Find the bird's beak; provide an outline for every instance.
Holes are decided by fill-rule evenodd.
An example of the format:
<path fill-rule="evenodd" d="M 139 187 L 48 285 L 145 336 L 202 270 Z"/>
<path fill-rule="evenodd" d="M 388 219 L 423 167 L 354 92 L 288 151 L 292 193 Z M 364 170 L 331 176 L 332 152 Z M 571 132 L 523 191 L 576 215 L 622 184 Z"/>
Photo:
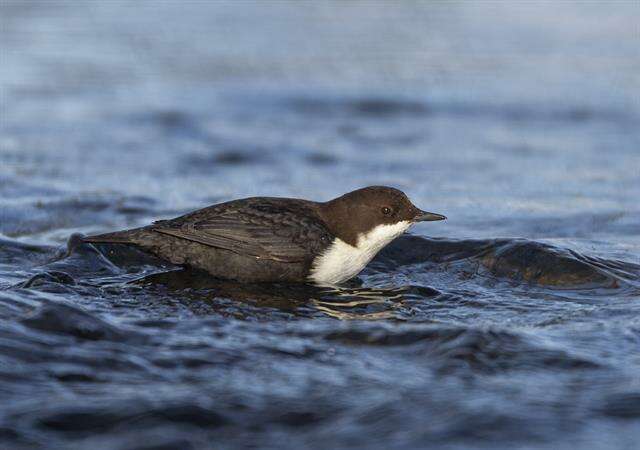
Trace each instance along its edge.
<path fill-rule="evenodd" d="M 443 215 L 419 210 L 418 211 L 417 215 L 413 218 L 414 222 L 431 221 L 435 221 L 444 220 L 447 218 Z"/>

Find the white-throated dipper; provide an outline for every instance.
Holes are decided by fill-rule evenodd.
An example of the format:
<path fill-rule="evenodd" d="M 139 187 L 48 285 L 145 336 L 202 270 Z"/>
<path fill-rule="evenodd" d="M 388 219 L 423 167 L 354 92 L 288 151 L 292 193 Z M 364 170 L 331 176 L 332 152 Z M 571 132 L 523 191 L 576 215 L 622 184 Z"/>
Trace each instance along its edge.
<path fill-rule="evenodd" d="M 356 276 L 380 250 L 416 222 L 443 220 L 445 216 L 420 210 L 398 189 L 381 186 L 373 186 L 356 190 L 327 202 L 319 202 L 288 198 L 257 197 L 235 200 L 210 206 L 171 220 L 162 220 L 145 227 L 86 237 L 84 242 L 133 245 L 172 263 L 204 270 L 216 277 L 249 282 L 312 282 L 320 284 L 338 284 Z"/>

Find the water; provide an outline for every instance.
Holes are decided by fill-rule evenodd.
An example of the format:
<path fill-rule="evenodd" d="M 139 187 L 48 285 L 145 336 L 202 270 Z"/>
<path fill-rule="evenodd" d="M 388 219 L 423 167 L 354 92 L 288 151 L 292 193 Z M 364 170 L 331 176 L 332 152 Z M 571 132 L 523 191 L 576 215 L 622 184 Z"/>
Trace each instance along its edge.
<path fill-rule="evenodd" d="M 640 440 L 640 80 L 639 6 L 637 2 L 536 4 L 413 3 L 157 2 L 5 2 L 0 5 L 1 92 L 0 161 L 0 447 L 5 448 L 335 448 L 635 448 Z M 386 249 L 355 281 L 337 290 L 304 286 L 250 286 L 218 281 L 170 267 L 133 250 L 79 245 L 74 233 L 97 233 L 144 224 L 223 200 L 253 195 L 292 196 L 323 200 L 372 183 L 402 188 L 420 208 L 446 214 L 450 220 L 420 225 Z"/>

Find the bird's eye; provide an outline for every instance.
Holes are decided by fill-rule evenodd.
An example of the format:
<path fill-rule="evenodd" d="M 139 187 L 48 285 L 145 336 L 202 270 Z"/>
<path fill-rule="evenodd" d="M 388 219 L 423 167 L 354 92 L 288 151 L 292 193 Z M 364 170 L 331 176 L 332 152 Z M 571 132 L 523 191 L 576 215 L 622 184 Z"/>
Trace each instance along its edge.
<path fill-rule="evenodd" d="M 383 206 L 381 210 L 382 214 L 387 215 L 391 214 L 392 210 L 389 207 L 385 206 L 384 208 Z"/>

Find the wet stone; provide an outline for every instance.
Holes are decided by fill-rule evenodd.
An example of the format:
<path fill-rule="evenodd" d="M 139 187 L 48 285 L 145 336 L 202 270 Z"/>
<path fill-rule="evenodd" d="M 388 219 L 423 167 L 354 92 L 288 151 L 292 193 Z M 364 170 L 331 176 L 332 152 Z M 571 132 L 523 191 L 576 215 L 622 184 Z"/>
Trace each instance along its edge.
<path fill-rule="evenodd" d="M 41 273 L 35 275 L 28 280 L 20 284 L 16 285 L 16 287 L 25 289 L 37 287 L 45 285 L 50 283 L 74 286 L 76 283 L 74 279 L 69 275 L 67 273 L 55 271 L 50 271 Z"/>
<path fill-rule="evenodd" d="M 582 260 L 577 254 L 533 241 L 517 241 L 512 242 L 489 249 L 481 259 L 482 264 L 495 276 L 504 277 L 531 283 L 554 286 L 576 286 L 588 284 L 611 285 L 613 280 L 601 273 L 597 268 Z"/>
<path fill-rule="evenodd" d="M 132 332 L 121 330 L 90 313 L 69 305 L 63 304 L 50 303 L 42 306 L 30 316 L 22 320 L 22 323 L 30 328 L 52 333 L 69 335 L 79 339 L 90 340 L 103 340 L 114 341 L 139 340 L 140 335 Z"/>

